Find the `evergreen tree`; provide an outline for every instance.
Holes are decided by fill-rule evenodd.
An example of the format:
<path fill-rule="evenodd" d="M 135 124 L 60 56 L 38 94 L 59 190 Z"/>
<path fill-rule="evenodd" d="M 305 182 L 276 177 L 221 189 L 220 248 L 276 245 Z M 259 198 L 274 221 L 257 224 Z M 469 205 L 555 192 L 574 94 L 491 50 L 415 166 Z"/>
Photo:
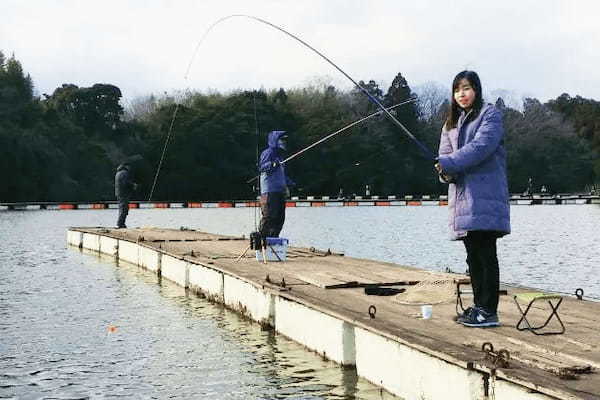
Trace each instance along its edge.
<path fill-rule="evenodd" d="M 13 123 L 26 126 L 31 126 L 33 122 L 32 116 L 38 116 L 35 109 L 35 100 L 33 96 L 33 85 L 32 80 L 29 74 L 25 75 L 20 62 L 13 56 L 6 60 L 3 54 L 0 53 L 0 119 L 5 123 Z"/>

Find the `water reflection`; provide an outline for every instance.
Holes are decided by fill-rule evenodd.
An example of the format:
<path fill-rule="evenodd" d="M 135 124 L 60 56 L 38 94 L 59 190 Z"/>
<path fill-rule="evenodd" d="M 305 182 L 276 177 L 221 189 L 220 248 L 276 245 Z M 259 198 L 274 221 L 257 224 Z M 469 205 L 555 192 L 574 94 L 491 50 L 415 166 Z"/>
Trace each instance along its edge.
<path fill-rule="evenodd" d="M 222 307 L 190 294 L 181 288 L 127 263 L 115 264 L 112 258 L 64 248 L 64 230 L 53 227 L 39 227 L 46 241 L 48 230 L 53 231 L 52 245 L 43 246 L 48 250 L 37 253 L 31 249 L 39 239 L 34 231 L 14 229 L 3 223 L 0 232 L 21 233 L 21 237 L 6 237 L 7 244 L 19 251 L 11 252 L 3 248 L 1 292 L 0 397 L 24 399 L 55 398 L 68 399 L 105 398 L 294 399 L 389 399 L 393 397 L 356 376 L 353 371 L 343 369 L 283 337 L 274 334 Z M 31 251 L 31 258 L 23 256 Z"/>

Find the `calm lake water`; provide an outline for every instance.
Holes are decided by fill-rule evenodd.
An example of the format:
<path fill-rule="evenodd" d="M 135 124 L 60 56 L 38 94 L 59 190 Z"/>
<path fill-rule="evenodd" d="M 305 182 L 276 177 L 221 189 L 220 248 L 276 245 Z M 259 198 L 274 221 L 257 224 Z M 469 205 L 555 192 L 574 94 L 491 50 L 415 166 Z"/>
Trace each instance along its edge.
<path fill-rule="evenodd" d="M 185 293 L 183 289 L 132 266 L 115 264 L 111 258 L 94 256 L 66 246 L 66 229 L 70 226 L 114 226 L 117 210 L 84 211 L 50 211 L 0 212 L 0 398 L 31 399 L 137 398 L 268 399 L 389 399 L 393 397 L 347 371 L 280 336 L 261 331 L 258 325 L 244 320 L 222 307 Z M 345 208 L 289 208 L 283 236 L 290 238 L 291 244 L 343 251 L 350 256 L 383 260 L 435 270 L 465 271 L 464 249 L 461 243 L 448 241 L 446 227 L 447 207 L 349 207 Z M 513 233 L 498 242 L 502 282 L 571 293 L 581 286 L 589 296 L 600 297 L 600 244 L 598 230 L 600 207 L 592 205 L 512 206 Z M 127 221 L 129 226 L 187 227 L 216 233 L 240 235 L 254 231 L 255 209 L 212 209 L 132 210 Z"/>

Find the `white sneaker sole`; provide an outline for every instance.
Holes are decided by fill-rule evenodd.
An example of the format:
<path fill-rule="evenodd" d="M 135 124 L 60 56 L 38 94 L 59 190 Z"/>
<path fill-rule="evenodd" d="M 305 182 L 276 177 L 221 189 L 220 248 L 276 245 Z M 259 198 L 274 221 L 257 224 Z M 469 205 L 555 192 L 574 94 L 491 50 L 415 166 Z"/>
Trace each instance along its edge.
<path fill-rule="evenodd" d="M 473 324 L 475 323 L 462 322 L 458 322 L 465 326 L 470 327 L 497 327 L 501 325 L 500 322 L 489 322 L 479 323 Z"/>

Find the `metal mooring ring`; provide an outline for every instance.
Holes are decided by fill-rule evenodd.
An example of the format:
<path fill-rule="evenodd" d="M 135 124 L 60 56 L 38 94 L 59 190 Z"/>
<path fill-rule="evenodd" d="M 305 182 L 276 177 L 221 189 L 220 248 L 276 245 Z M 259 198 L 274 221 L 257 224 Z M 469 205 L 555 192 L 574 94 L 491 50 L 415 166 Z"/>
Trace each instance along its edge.
<path fill-rule="evenodd" d="M 505 349 L 501 349 L 498 353 L 498 356 L 504 360 L 506 362 L 508 362 L 510 359 L 510 355 L 509 351 Z"/>
<path fill-rule="evenodd" d="M 584 292 L 582 288 L 579 288 L 575 290 L 575 294 L 578 300 L 583 300 Z"/>
<path fill-rule="evenodd" d="M 370 305 L 368 309 L 368 311 L 370 318 L 374 319 L 377 311 L 377 310 L 375 306 L 374 305 Z"/>
<path fill-rule="evenodd" d="M 493 352 L 494 348 L 493 349 L 493 344 L 490 342 L 485 342 L 482 344 L 482 348 L 481 348 L 483 352 Z"/>

